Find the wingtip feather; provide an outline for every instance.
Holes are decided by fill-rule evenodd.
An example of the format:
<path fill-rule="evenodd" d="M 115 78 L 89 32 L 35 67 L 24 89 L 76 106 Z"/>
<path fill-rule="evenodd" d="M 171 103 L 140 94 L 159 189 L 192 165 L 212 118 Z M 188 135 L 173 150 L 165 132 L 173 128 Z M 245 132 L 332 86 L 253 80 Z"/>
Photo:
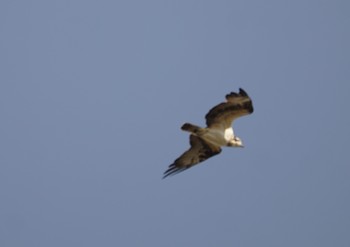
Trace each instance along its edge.
<path fill-rule="evenodd" d="M 241 88 L 239 88 L 239 94 L 243 96 L 248 96 L 248 95 L 245 90 L 244 90 Z"/>
<path fill-rule="evenodd" d="M 166 177 L 175 175 L 187 169 L 187 167 L 179 167 L 174 164 L 172 164 L 172 166 L 171 164 L 165 172 L 164 171 L 163 178 L 161 179 L 165 179 Z"/>

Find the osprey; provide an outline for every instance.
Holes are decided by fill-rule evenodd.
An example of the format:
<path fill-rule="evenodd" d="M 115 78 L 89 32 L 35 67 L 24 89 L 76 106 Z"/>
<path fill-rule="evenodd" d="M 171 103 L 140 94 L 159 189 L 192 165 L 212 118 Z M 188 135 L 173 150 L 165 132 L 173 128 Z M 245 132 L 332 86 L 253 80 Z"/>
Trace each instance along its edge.
<path fill-rule="evenodd" d="M 235 136 L 232 126 L 232 122 L 239 117 L 253 113 L 253 108 L 252 101 L 246 92 L 240 88 L 238 93 L 232 92 L 226 96 L 226 102 L 221 103 L 211 109 L 205 116 L 207 127 L 203 128 L 186 122 L 181 128 L 182 130 L 190 132 L 190 149 L 185 152 L 171 164 L 165 172 L 163 178 L 164 178 L 170 175 L 174 175 L 187 169 L 211 157 L 220 153 L 223 146 L 232 147 L 243 147 L 243 143 L 239 137 Z"/>

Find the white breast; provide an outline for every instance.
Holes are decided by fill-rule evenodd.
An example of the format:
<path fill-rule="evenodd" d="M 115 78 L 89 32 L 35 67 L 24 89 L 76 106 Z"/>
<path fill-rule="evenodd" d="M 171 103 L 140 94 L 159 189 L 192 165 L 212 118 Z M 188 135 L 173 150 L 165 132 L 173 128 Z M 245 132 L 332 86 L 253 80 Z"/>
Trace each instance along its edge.
<path fill-rule="evenodd" d="M 232 127 L 225 129 L 224 136 L 225 140 L 228 141 L 232 140 L 234 137 L 234 132 Z"/>
<path fill-rule="evenodd" d="M 207 131 L 203 136 L 200 136 L 207 141 L 214 144 L 218 146 L 226 146 L 229 139 L 233 132 L 231 127 L 231 131 L 229 131 L 229 129 L 222 131 L 218 129 L 208 129 L 208 133 Z"/>

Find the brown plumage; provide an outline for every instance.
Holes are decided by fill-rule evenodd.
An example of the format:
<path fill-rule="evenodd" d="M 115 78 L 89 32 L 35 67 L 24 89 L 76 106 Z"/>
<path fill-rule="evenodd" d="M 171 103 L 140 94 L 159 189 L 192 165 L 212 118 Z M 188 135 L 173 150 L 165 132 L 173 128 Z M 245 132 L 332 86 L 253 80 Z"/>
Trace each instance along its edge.
<path fill-rule="evenodd" d="M 211 109 L 205 116 L 207 125 L 207 127 L 203 128 L 186 122 L 181 128 L 182 130 L 190 132 L 190 143 L 191 147 L 172 163 L 165 172 L 163 178 L 183 171 L 221 152 L 221 146 L 236 147 L 243 147 L 242 141 L 236 136 L 234 134 L 232 127 L 232 122 L 239 117 L 250 114 L 254 111 L 252 101 L 246 92 L 240 88 L 238 93 L 232 92 L 226 96 L 226 102 L 221 103 Z"/>

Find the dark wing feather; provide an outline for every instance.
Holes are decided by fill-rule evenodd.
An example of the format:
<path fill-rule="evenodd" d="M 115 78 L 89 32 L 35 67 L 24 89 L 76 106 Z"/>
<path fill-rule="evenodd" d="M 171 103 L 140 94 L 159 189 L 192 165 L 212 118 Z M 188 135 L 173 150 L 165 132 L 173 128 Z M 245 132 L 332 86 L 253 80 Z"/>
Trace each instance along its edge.
<path fill-rule="evenodd" d="M 226 128 L 231 127 L 233 120 L 239 117 L 250 114 L 254 111 L 252 101 L 248 95 L 244 90 L 240 88 L 238 93 L 232 92 L 226 96 L 226 102 L 221 103 L 214 107 L 207 113 L 205 117 L 206 119 L 206 123 L 208 127 L 217 127 L 215 126 L 222 127 Z"/>
<path fill-rule="evenodd" d="M 183 153 L 179 158 L 175 160 L 173 164 L 171 164 L 165 172 L 163 178 L 168 177 L 166 176 L 174 175 L 183 171 L 199 163 L 204 161 L 209 158 L 220 153 L 222 148 L 213 145 L 206 142 L 201 138 L 194 135 L 190 135 L 190 145 L 191 145 L 190 149 Z"/>

